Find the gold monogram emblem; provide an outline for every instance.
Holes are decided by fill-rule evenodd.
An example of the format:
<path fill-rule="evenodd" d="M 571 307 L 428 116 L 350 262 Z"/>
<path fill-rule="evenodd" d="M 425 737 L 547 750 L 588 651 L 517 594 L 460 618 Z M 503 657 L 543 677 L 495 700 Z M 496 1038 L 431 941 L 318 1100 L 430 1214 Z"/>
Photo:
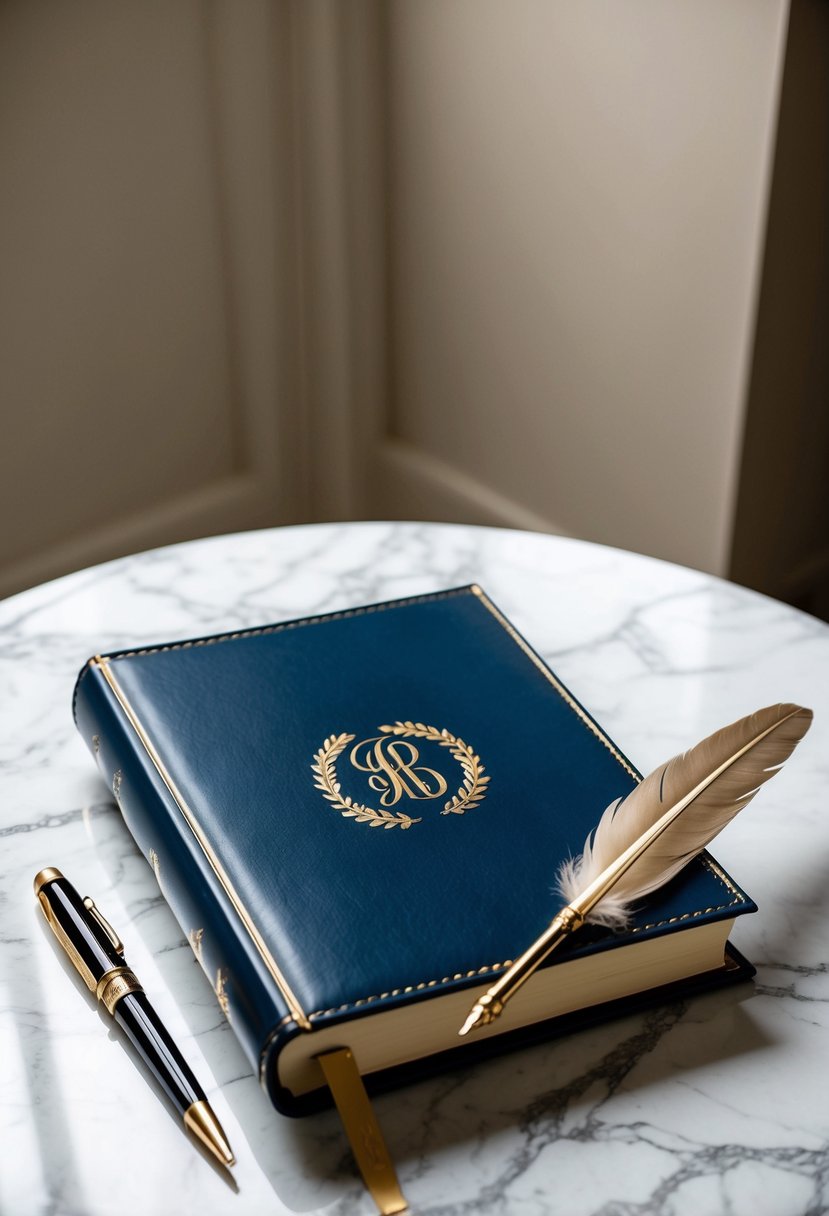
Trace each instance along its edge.
<path fill-rule="evenodd" d="M 371 773 L 367 783 L 372 790 L 381 794 L 380 801 L 383 806 L 395 805 L 404 795 L 412 799 L 429 799 L 442 796 L 448 788 L 447 782 L 439 772 L 425 766 L 416 766 L 420 757 L 418 748 L 408 740 L 399 740 L 384 734 L 378 737 L 364 740 L 350 749 L 350 763 L 358 770 Z"/>
<path fill-rule="evenodd" d="M 467 743 L 447 730 L 409 721 L 399 721 L 378 727 L 380 734 L 357 742 L 354 734 L 343 733 L 329 736 L 315 755 L 312 767 L 315 785 L 327 801 L 345 817 L 377 827 L 407 829 L 422 821 L 402 810 L 391 811 L 403 799 L 415 801 L 443 799 L 450 787 L 441 771 L 423 762 L 421 750 L 412 740 L 423 740 L 447 749 L 461 768 L 463 780 L 456 793 L 446 801 L 441 814 L 460 814 L 483 801 L 490 780 L 479 757 Z M 369 789 L 379 796 L 379 807 L 374 808 L 344 793 L 336 768 L 338 759 L 347 750 L 352 770 L 369 776 L 364 779 Z"/>

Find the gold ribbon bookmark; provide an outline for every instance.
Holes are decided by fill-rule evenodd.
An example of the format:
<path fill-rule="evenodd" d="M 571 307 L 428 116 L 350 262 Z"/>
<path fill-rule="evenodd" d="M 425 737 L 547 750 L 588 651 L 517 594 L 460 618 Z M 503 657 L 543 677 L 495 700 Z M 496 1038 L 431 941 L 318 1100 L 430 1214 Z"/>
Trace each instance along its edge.
<path fill-rule="evenodd" d="M 391 1216 L 408 1211 L 408 1204 L 400 1188 L 395 1169 L 351 1050 L 346 1047 L 322 1054 L 317 1057 L 333 1097 L 359 1169 L 366 1186 L 382 1216 Z"/>

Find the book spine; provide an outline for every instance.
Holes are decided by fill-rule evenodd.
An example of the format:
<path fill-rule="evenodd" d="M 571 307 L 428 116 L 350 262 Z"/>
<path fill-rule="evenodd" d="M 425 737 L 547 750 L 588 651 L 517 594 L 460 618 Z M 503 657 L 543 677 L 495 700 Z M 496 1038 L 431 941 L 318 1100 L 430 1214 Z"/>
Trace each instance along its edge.
<path fill-rule="evenodd" d="M 167 788 L 98 669 L 90 663 L 79 676 L 73 704 L 76 724 L 97 762 L 117 802 L 126 825 L 154 871 L 159 887 L 189 942 L 212 987 L 222 1011 L 236 1033 L 257 1075 L 264 1047 L 284 1038 L 280 1026 L 290 1036 L 289 1007 L 254 951 L 229 901 L 218 887 L 216 878 Z"/>

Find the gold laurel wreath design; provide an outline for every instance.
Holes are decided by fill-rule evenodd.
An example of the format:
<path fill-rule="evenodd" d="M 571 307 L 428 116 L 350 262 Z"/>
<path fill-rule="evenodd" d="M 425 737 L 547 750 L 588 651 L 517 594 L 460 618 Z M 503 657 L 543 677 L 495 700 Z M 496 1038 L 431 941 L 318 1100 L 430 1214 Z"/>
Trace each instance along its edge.
<path fill-rule="evenodd" d="M 464 773 L 464 780 L 457 793 L 446 804 L 441 814 L 463 814 L 465 810 L 480 803 L 485 796 L 490 779 L 480 758 L 466 742 L 445 729 L 410 721 L 399 721 L 391 725 L 379 726 L 381 732 L 401 737 L 425 738 L 450 749 L 452 755 L 460 763 Z"/>
<path fill-rule="evenodd" d="M 353 818 L 357 822 L 367 822 L 371 828 L 380 827 L 390 829 L 398 826 L 404 831 L 422 820 L 400 812 L 396 814 L 385 810 L 376 810 L 355 801 L 349 796 L 342 796 L 340 781 L 336 779 L 335 762 L 347 745 L 355 739 L 355 734 L 330 735 L 316 754 L 311 768 L 315 774 L 314 784 L 322 793 L 324 798 L 335 806 L 344 817 Z"/>

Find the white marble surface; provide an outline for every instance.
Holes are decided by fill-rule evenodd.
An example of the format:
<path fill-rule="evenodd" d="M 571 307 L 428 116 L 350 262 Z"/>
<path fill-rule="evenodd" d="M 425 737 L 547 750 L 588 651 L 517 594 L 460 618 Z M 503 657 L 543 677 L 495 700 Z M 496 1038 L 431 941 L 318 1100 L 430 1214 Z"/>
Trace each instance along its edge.
<path fill-rule="evenodd" d="M 813 706 L 816 724 L 788 766 L 719 840 L 714 852 L 758 901 L 761 912 L 738 923 L 734 940 L 758 966 L 757 983 L 628 1019 L 386 1096 L 376 1104 L 414 1212 L 585 1216 L 704 1216 L 719 1213 L 783 1216 L 829 1212 L 829 824 L 825 809 L 829 757 L 829 628 L 807 616 L 704 575 L 600 547 L 550 537 L 453 526 L 365 524 L 275 530 L 193 543 L 118 561 L 56 581 L 0 604 L 0 1208 L 4 1216 L 143 1216 L 371 1211 L 333 1113 L 292 1122 L 269 1109 L 207 984 L 71 723 L 70 696 L 76 671 L 92 652 L 279 620 L 478 580 L 644 770 L 735 717 L 779 699 Z M 58 955 L 32 898 L 32 876 L 45 864 L 57 865 L 121 927 L 129 959 L 206 1088 L 238 1154 L 234 1188 L 196 1152 Z"/>

